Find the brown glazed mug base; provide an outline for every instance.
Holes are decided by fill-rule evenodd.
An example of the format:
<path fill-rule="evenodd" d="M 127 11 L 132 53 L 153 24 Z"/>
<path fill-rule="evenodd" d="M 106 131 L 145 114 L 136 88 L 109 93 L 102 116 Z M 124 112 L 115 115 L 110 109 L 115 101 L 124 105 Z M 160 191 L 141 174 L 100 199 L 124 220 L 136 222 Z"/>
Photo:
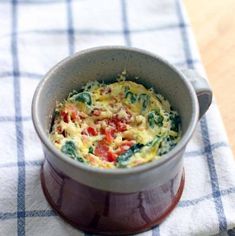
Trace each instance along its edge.
<path fill-rule="evenodd" d="M 142 232 L 148 230 L 161 223 L 171 212 L 176 206 L 182 194 L 184 187 L 184 171 L 180 171 L 174 178 L 159 186 L 154 186 L 150 189 L 139 192 L 131 193 L 119 193 L 100 190 L 81 184 L 60 172 L 56 170 L 46 159 L 41 170 L 41 183 L 44 194 L 47 200 L 55 211 L 65 220 L 72 225 L 80 230 L 90 233 L 106 235 L 128 235 Z"/>

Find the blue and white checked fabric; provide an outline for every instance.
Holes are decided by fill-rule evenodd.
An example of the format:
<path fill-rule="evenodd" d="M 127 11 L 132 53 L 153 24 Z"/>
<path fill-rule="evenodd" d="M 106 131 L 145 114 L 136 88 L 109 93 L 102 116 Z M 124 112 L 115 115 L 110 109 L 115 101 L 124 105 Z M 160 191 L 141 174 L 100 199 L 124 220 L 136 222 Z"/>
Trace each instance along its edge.
<path fill-rule="evenodd" d="M 66 223 L 52 210 L 46 201 L 41 189 L 39 176 L 43 155 L 40 143 L 32 125 L 30 112 L 32 95 L 39 81 L 48 69 L 65 57 L 85 48 L 103 45 L 127 45 L 146 49 L 162 56 L 177 66 L 193 68 L 204 74 L 186 15 L 180 0 L 96 0 L 0 0 L 0 133 L 0 235 L 36 236 L 41 235 L 67 235 L 71 236 L 84 234 Z M 165 236 L 172 235 L 211 235 L 226 232 L 235 226 L 235 168 L 233 158 L 216 104 L 214 101 L 210 109 L 200 122 L 194 135 L 186 150 L 185 159 L 186 185 L 182 198 L 177 207 L 169 217 L 158 227 L 141 235 Z M 226 235 L 235 235 L 231 230 Z"/>

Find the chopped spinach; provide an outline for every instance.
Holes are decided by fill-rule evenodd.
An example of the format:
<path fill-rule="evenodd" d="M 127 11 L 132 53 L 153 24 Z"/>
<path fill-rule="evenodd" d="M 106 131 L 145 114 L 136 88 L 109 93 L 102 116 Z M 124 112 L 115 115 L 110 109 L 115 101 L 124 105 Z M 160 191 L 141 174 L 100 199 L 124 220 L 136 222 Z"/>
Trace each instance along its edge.
<path fill-rule="evenodd" d="M 89 153 L 93 154 L 93 148 L 94 147 L 90 146 L 88 152 Z"/>
<path fill-rule="evenodd" d="M 69 99 L 73 101 L 77 101 L 85 103 L 88 105 L 91 105 L 92 103 L 92 101 L 91 96 L 89 92 L 82 92 L 80 93 L 76 93 L 72 95 Z"/>
<path fill-rule="evenodd" d="M 82 163 L 84 163 L 84 159 L 80 157 L 76 157 L 76 160 Z"/>
<path fill-rule="evenodd" d="M 177 132 L 179 131 L 179 127 L 181 122 L 179 115 L 173 112 L 170 112 L 170 116 L 169 118 L 171 122 L 171 130 L 175 131 L 176 132 Z"/>
<path fill-rule="evenodd" d="M 156 124 L 158 127 L 162 127 L 163 125 L 163 121 L 164 119 L 162 115 L 156 110 L 149 112 L 147 119 L 148 117 L 148 123 L 151 128 L 154 128 Z"/>
<path fill-rule="evenodd" d="M 163 147 L 159 148 L 158 153 L 159 156 L 161 156 L 169 152 L 169 150 L 165 148 L 161 148 Z"/>
<path fill-rule="evenodd" d="M 127 91 L 125 95 L 125 98 L 128 99 L 129 99 L 132 104 L 136 102 L 137 98 L 137 95 L 131 92 L 132 91 Z"/>
<path fill-rule="evenodd" d="M 61 151 L 69 156 L 73 159 L 77 160 L 81 162 L 85 162 L 84 161 L 78 154 L 76 150 L 76 147 L 73 141 L 69 140 L 71 141 L 66 141 L 64 145 L 62 146 Z"/>
<path fill-rule="evenodd" d="M 142 104 L 142 110 L 144 111 L 147 107 L 149 105 L 149 101 L 150 99 L 149 95 L 145 94 L 140 94 L 138 98 L 138 102 L 139 100 Z"/>
<path fill-rule="evenodd" d="M 151 128 L 154 128 L 155 124 L 155 117 L 154 112 L 150 112 L 148 115 L 148 123 Z"/>
<path fill-rule="evenodd" d="M 157 125 L 160 127 L 164 126 L 163 125 L 163 119 L 164 121 L 163 115 L 162 117 L 159 113 L 157 120 Z"/>
<path fill-rule="evenodd" d="M 158 154 L 159 156 L 163 155 L 167 153 L 171 150 L 176 146 L 177 142 L 176 140 L 169 136 L 166 137 L 165 136 L 159 146 Z"/>
<path fill-rule="evenodd" d="M 126 152 L 118 156 L 116 164 L 117 164 L 117 167 L 122 168 L 122 167 L 126 167 L 128 161 L 131 157 L 134 154 L 140 151 L 143 146 L 144 148 L 144 144 L 136 143 L 138 144 L 135 144 L 129 148 Z"/>
<path fill-rule="evenodd" d="M 134 93 L 130 91 L 128 87 L 125 87 L 125 98 L 129 100 L 128 101 L 132 103 L 132 104 L 138 101 L 139 102 L 142 104 L 142 111 L 144 111 L 147 107 L 149 104 L 149 102 L 150 98 L 148 94 L 139 94 L 139 95 Z"/>

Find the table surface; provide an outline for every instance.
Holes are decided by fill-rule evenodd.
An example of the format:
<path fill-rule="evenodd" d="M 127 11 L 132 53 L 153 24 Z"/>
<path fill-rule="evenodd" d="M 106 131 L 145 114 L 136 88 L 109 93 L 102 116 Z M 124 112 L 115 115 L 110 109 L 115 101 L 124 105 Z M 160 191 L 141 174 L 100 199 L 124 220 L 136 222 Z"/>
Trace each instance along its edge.
<path fill-rule="evenodd" d="M 235 12 L 235 0 L 215 0 L 211 1 L 199 0 L 184 0 L 185 5 L 187 10 L 201 55 L 202 61 L 204 65 L 217 103 L 221 113 L 228 136 L 230 144 L 234 154 L 235 152 L 235 121 L 235 96 L 235 18 L 234 16 Z"/>

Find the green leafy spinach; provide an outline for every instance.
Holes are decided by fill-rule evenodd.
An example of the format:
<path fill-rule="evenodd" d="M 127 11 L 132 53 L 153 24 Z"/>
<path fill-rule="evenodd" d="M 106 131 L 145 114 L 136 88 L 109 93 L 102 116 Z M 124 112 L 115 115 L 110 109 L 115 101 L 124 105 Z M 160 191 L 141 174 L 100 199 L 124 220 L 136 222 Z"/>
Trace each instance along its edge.
<path fill-rule="evenodd" d="M 148 119 L 148 123 L 151 128 L 154 128 L 156 124 L 158 127 L 162 127 L 163 126 L 163 122 L 164 118 L 163 117 L 159 112 L 160 111 L 155 110 L 150 112 L 149 113 L 147 119 Z"/>
<path fill-rule="evenodd" d="M 129 99 L 129 100 L 132 104 L 136 102 L 137 100 L 137 95 L 131 92 L 132 91 L 127 91 L 125 95 L 125 98 L 128 99 Z"/>
<path fill-rule="evenodd" d="M 127 167 L 125 166 L 129 163 L 128 162 L 132 155 L 140 151 L 143 146 L 144 148 L 144 144 L 136 143 L 138 144 L 135 144 L 129 148 L 126 152 L 118 156 L 116 164 L 118 165 L 116 166 L 120 168 Z"/>
<path fill-rule="evenodd" d="M 66 141 L 64 145 L 62 146 L 61 150 L 63 153 L 68 155 L 69 156 L 73 159 L 77 160 L 81 162 L 84 162 L 83 158 L 81 158 L 78 154 L 76 150 L 76 147 L 73 141 L 69 140 L 71 141 Z"/>
<path fill-rule="evenodd" d="M 179 131 L 179 127 L 181 122 L 180 117 L 179 115 L 173 112 L 170 112 L 170 114 L 169 118 L 171 122 L 171 130 L 176 131 L 174 132 L 178 132 Z"/>
<path fill-rule="evenodd" d="M 86 104 L 90 106 L 91 104 L 92 106 L 92 100 L 91 96 L 89 92 L 83 92 L 79 93 L 75 93 L 68 99 L 74 101 L 78 101 Z"/>
<path fill-rule="evenodd" d="M 147 106 L 149 105 L 149 101 L 150 99 L 149 95 L 145 94 L 140 94 L 138 98 L 138 101 L 142 103 L 142 111 L 146 110 Z"/>

